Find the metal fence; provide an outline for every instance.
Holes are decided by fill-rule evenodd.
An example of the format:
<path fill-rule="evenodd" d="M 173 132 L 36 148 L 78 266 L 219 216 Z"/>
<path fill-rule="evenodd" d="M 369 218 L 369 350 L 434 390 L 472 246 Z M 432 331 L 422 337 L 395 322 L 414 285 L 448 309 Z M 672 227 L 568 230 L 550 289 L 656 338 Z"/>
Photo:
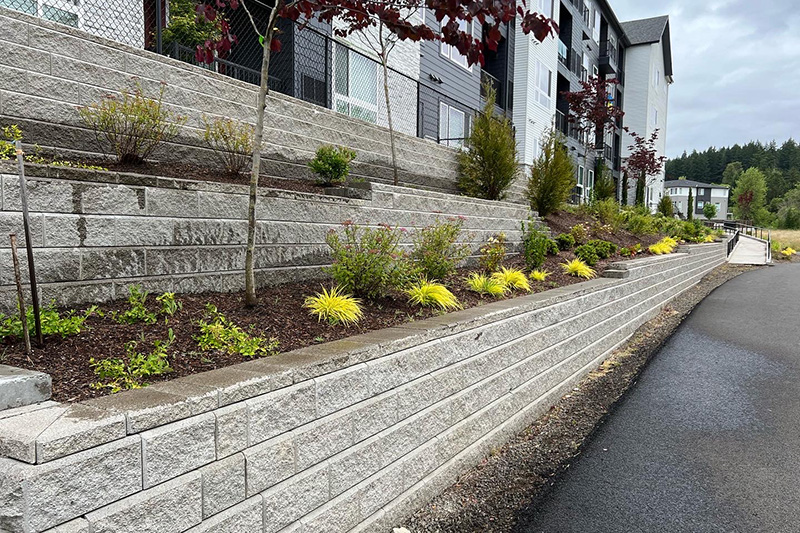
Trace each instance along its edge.
<path fill-rule="evenodd" d="M 246 9 L 227 10 L 223 14 L 239 41 L 228 53 L 215 58 L 212 64 L 198 63 L 194 57 L 197 45 L 214 36 L 216 30 L 212 24 L 198 23 L 195 10 L 196 0 L 0 0 L 0 6 L 12 9 L 70 26 L 129 45 L 172 57 L 253 84 L 259 84 L 262 48 L 249 17 L 261 28 L 265 27 L 270 8 L 257 0 L 248 0 Z M 327 27 L 302 27 L 288 20 L 279 20 L 278 36 L 282 43 L 282 50 L 272 54 L 269 89 L 381 126 L 389 126 L 383 89 L 383 73 L 380 63 L 370 56 L 368 47 L 332 38 Z M 471 116 L 476 110 L 414 77 L 390 67 L 388 76 L 393 123 L 396 131 L 459 146 L 469 132 Z M 442 128 L 441 109 L 460 108 L 464 117 L 464 124 Z"/>

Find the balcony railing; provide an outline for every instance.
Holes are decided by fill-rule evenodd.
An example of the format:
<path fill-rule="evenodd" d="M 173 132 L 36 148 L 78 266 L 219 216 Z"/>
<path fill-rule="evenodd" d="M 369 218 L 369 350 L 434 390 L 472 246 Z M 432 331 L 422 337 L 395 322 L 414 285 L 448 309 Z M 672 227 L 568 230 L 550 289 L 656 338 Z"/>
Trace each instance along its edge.
<path fill-rule="evenodd" d="M 618 50 L 616 45 L 617 44 L 609 40 L 601 42 L 600 49 L 600 55 L 601 59 L 605 57 L 610 59 L 614 64 L 618 64 Z"/>
<path fill-rule="evenodd" d="M 507 109 L 505 94 L 503 90 L 503 84 L 495 77 L 485 71 L 481 71 L 481 95 L 484 99 L 487 95 L 486 89 L 488 85 L 494 90 L 496 99 L 496 105 L 502 109 Z"/>
<path fill-rule="evenodd" d="M 575 124 L 571 122 L 566 114 L 558 110 L 556 112 L 556 129 L 567 137 L 571 138 L 581 143 L 580 133 Z"/>

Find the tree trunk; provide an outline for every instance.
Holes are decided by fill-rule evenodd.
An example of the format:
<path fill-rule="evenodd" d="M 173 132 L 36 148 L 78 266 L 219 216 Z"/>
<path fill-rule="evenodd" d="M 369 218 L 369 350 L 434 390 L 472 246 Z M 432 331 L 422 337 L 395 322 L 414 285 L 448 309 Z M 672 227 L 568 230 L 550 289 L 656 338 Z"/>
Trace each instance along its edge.
<path fill-rule="evenodd" d="M 391 108 L 388 75 L 388 54 L 384 52 L 381 56 L 381 62 L 383 70 L 385 104 L 386 104 L 388 123 L 390 135 L 390 143 L 392 160 L 393 178 L 393 183 L 396 187 L 399 183 L 398 176 L 398 172 L 396 151 L 395 142 L 395 134 L 393 126 L 393 118 Z"/>
<path fill-rule="evenodd" d="M 637 206 L 644 206 L 645 202 L 645 188 L 644 181 L 645 181 L 643 176 L 637 177 L 636 192 L 636 197 L 635 201 Z"/>
<path fill-rule="evenodd" d="M 271 43 L 277 18 L 278 10 L 276 5 L 271 11 L 267 29 L 264 40 L 261 73 L 261 81 L 257 101 L 257 118 L 254 136 L 253 154 L 249 196 L 248 223 L 248 233 L 245 264 L 245 302 L 248 307 L 254 306 L 258 303 L 254 271 L 254 261 L 256 218 L 256 208 L 261 155 L 264 133 L 264 121 L 266 102 L 266 98 L 269 92 L 268 84 L 269 80 L 269 69 L 271 54 Z"/>

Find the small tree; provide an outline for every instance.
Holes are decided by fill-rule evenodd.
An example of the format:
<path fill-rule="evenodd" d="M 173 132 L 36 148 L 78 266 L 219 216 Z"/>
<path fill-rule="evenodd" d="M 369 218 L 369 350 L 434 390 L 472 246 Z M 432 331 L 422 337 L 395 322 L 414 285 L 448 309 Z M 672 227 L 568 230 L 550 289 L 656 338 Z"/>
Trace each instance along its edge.
<path fill-rule="evenodd" d="M 501 200 L 506 196 L 506 192 L 518 175 L 519 171 L 516 141 L 511 121 L 506 117 L 497 117 L 494 113 L 496 91 L 487 86 L 486 102 L 481 112 L 475 115 L 472 131 L 467 140 L 469 149 L 459 154 L 459 189 L 468 196 L 493 200 Z"/>
<path fill-rule="evenodd" d="M 256 121 L 248 214 L 248 234 L 245 264 L 245 299 L 248 306 L 256 305 L 254 262 L 257 193 L 260 170 L 260 159 L 264 136 L 264 124 L 271 53 L 281 49 L 280 41 L 274 37 L 278 19 L 282 17 L 293 21 L 317 19 L 330 24 L 335 19 L 342 24 L 336 31 L 337 35 L 344 37 L 380 24 L 400 40 L 429 41 L 437 40 L 455 47 L 465 56 L 469 65 L 484 62 L 484 43 L 474 38 L 471 33 L 460 29 L 459 22 L 476 20 L 484 25 L 486 32 L 485 44 L 491 50 L 496 50 L 502 37 L 499 27 L 520 16 L 519 25 L 525 35 L 532 33 L 539 42 L 558 32 L 558 24 L 543 15 L 525 11 L 525 0 L 496 0 L 492 2 L 480 3 L 470 0 L 452 0 L 445 2 L 430 0 L 384 0 L 379 2 L 371 0 L 275 0 L 269 8 L 269 16 L 265 24 L 259 24 L 249 11 L 244 0 L 214 0 L 196 4 L 198 19 L 214 23 L 219 31 L 217 38 L 212 38 L 197 46 L 196 57 L 199 62 L 212 63 L 218 55 L 226 55 L 238 41 L 227 20 L 219 14 L 222 9 L 236 10 L 242 5 L 263 47 L 260 76 L 260 84 L 256 106 Z M 424 8 L 432 9 L 434 18 L 439 21 L 449 19 L 438 34 L 425 24 L 413 24 L 405 14 Z"/>
<path fill-rule="evenodd" d="M 693 189 L 691 186 L 689 189 L 688 201 L 687 218 L 688 221 L 692 221 L 694 218 L 694 200 Z"/>
<path fill-rule="evenodd" d="M 542 218 L 555 211 L 565 203 L 576 184 L 575 174 L 572 161 L 564 145 L 562 136 L 557 131 L 551 131 L 542 143 L 540 156 L 533 163 L 529 177 L 527 194 L 531 206 Z"/>
<path fill-rule="evenodd" d="M 654 176 L 658 175 L 661 171 L 666 160 L 666 156 L 657 156 L 657 151 L 655 147 L 659 133 L 658 128 L 653 132 L 649 138 L 642 137 L 626 128 L 625 131 L 631 135 L 635 143 L 628 148 L 631 152 L 626 161 L 625 166 L 625 170 L 630 172 L 637 180 L 637 196 L 636 201 L 637 205 L 644 205 L 645 188 L 648 184 L 648 178 Z"/>
<path fill-rule="evenodd" d="M 621 199 L 621 203 L 624 207 L 628 205 L 629 181 L 627 170 L 623 170 L 622 175 Z"/>
<path fill-rule="evenodd" d="M 734 200 L 733 210 L 736 217 L 746 223 L 754 223 L 764 216 L 767 190 L 766 179 L 763 173 L 758 168 L 750 168 L 740 176 L 732 195 Z"/>
<path fill-rule="evenodd" d="M 723 172 L 723 178 L 722 183 L 728 185 L 732 187 L 735 186 L 737 179 L 743 174 L 744 170 L 742 164 L 737 161 L 728 164 Z"/>
<path fill-rule="evenodd" d="M 616 186 L 614 181 L 608 168 L 602 160 L 600 160 L 597 165 L 594 192 L 594 199 L 597 201 L 602 201 L 608 199 L 616 199 Z"/>
<path fill-rule="evenodd" d="M 659 213 L 666 217 L 671 218 L 674 216 L 674 209 L 672 201 L 669 195 L 665 194 L 658 203 L 657 210 Z"/>
<path fill-rule="evenodd" d="M 717 208 L 715 204 L 708 202 L 704 204 L 703 213 L 707 220 L 712 220 L 716 218 L 717 214 Z"/>

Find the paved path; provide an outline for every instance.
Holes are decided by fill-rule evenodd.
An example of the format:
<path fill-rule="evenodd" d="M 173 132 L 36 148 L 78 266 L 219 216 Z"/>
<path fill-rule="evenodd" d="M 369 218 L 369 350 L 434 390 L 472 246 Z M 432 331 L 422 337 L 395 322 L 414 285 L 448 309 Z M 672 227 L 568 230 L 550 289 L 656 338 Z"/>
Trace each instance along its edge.
<path fill-rule="evenodd" d="M 749 272 L 727 283 L 706 298 L 651 363 L 637 383 L 550 495 L 524 519 L 517 533 L 742 532 L 800 532 L 800 264 L 789 264 Z"/>
<path fill-rule="evenodd" d="M 766 241 L 742 235 L 735 249 L 729 259 L 729 263 L 733 264 L 752 265 L 765 265 L 767 257 L 767 245 Z"/>

